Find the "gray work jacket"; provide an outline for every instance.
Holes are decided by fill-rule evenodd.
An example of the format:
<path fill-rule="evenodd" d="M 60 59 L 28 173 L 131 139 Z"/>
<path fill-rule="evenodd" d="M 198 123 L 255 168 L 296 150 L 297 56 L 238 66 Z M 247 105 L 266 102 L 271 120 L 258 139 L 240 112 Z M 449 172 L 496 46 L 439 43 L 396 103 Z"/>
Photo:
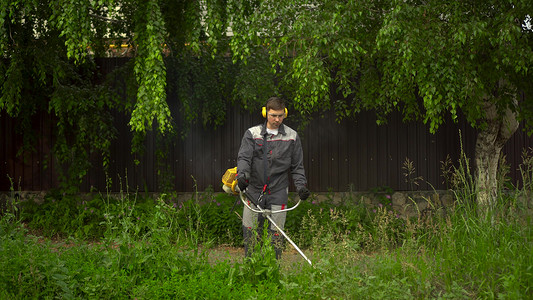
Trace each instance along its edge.
<path fill-rule="evenodd" d="M 296 131 L 286 125 L 281 124 L 276 135 L 267 134 L 267 187 L 266 194 L 268 198 L 268 203 L 280 205 L 287 204 L 287 193 L 289 184 L 288 175 L 290 173 L 292 177 L 294 184 L 298 190 L 307 185 L 304 168 L 301 141 Z M 238 155 L 237 168 L 237 179 L 240 180 L 245 176 L 249 183 L 247 191 L 251 196 L 257 199 L 265 184 L 264 161 L 264 139 L 266 132 L 266 121 L 264 124 L 255 126 L 248 129 L 243 136 Z"/>

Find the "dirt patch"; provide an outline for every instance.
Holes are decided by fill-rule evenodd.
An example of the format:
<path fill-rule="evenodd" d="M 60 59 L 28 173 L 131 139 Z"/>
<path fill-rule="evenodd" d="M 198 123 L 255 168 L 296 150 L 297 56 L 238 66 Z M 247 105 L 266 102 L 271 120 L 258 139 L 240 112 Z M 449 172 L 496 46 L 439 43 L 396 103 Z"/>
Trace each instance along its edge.
<path fill-rule="evenodd" d="M 211 264 L 215 264 L 221 262 L 228 261 L 232 263 L 242 263 L 244 258 L 244 248 L 240 247 L 222 246 L 218 246 L 207 250 L 208 259 Z M 287 248 L 283 253 L 280 262 L 282 266 L 293 267 L 304 264 L 309 264 L 296 250 L 292 248 Z M 309 250 L 305 250 L 304 253 L 312 262 L 313 260 L 313 253 Z"/>
<path fill-rule="evenodd" d="M 225 245 L 219 245 L 206 250 L 208 260 L 210 264 L 216 264 L 221 262 L 242 263 L 244 258 L 244 248 Z M 43 237 L 38 230 L 28 230 L 27 237 L 34 240 L 39 244 L 50 244 L 52 251 L 59 252 L 63 249 L 79 246 L 77 242 L 59 236 L 55 236 L 51 238 Z M 282 266 L 293 267 L 303 264 L 308 264 L 308 262 L 293 248 L 289 246 L 282 254 L 281 261 L 280 260 Z M 93 247 L 101 247 L 104 245 L 99 241 L 86 241 L 86 245 Z M 313 254 L 311 250 L 303 250 L 304 254 L 313 262 Z M 118 248 L 118 245 L 107 245 L 114 249 Z M 201 249 L 200 252 L 205 250 Z"/>
<path fill-rule="evenodd" d="M 225 245 L 219 245 L 205 250 L 206 251 L 209 263 L 212 264 L 216 264 L 221 262 L 242 263 L 244 258 L 244 248 Z M 60 236 L 48 237 L 43 237 L 39 230 L 32 230 L 28 229 L 27 237 L 34 240 L 39 244 L 45 244 L 49 243 L 53 252 L 60 252 L 64 249 L 78 246 L 80 245 L 76 242 Z M 308 263 L 295 249 L 288 245 L 281 257 L 280 264 L 284 269 L 291 269 L 303 265 L 307 265 Z M 103 247 L 102 241 L 86 241 L 86 245 L 90 247 Z M 303 250 L 304 254 L 313 262 L 313 255 L 312 250 Z M 114 249 L 118 248 L 118 245 L 113 244 L 108 246 Z M 204 251 L 203 249 L 199 249 L 200 252 Z"/>

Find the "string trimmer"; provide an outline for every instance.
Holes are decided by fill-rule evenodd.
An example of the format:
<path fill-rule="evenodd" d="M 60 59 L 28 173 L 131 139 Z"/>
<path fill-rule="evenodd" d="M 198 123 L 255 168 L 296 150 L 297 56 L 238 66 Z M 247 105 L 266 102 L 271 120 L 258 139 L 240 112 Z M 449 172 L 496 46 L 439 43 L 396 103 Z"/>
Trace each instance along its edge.
<path fill-rule="evenodd" d="M 301 203 L 301 199 L 292 207 L 283 210 L 273 211 L 269 209 L 263 209 L 260 204 L 265 193 L 261 193 L 257 200 L 252 197 L 245 192 L 247 191 L 240 191 L 237 185 L 237 181 L 235 177 L 236 173 L 236 167 L 227 170 L 222 179 L 223 184 L 224 184 L 223 188 L 225 192 L 236 195 L 238 194 L 243 204 L 249 209 L 253 212 L 262 214 L 285 238 L 298 252 L 312 267 L 312 263 L 301 250 L 288 236 L 273 220 L 271 216 L 276 213 L 287 212 L 295 209 Z M 253 203 L 256 209 L 251 207 L 246 200 L 246 198 Z"/>

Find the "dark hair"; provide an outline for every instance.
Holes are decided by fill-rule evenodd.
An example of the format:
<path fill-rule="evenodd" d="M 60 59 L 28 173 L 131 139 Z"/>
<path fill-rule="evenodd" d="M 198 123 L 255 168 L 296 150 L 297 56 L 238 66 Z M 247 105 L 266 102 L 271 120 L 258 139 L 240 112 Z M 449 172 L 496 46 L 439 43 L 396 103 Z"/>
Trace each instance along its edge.
<path fill-rule="evenodd" d="M 270 97 L 267 101 L 266 106 L 266 110 L 267 112 L 272 109 L 273 110 L 285 110 L 285 104 L 284 100 L 278 97 Z"/>

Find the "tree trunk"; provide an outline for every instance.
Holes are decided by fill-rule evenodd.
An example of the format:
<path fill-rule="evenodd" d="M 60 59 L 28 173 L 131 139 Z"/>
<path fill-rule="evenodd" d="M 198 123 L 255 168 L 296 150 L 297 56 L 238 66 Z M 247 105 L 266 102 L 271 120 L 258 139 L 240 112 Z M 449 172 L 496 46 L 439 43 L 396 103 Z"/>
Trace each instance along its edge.
<path fill-rule="evenodd" d="M 485 109 L 487 125 L 484 129 L 480 130 L 477 137 L 475 149 L 476 173 L 477 200 L 479 205 L 486 208 L 493 207 L 497 198 L 497 189 L 498 185 L 497 176 L 500 156 L 502 148 L 518 128 L 518 123 L 515 113 L 508 107 L 503 114 L 499 112 L 493 101 L 485 101 Z"/>

